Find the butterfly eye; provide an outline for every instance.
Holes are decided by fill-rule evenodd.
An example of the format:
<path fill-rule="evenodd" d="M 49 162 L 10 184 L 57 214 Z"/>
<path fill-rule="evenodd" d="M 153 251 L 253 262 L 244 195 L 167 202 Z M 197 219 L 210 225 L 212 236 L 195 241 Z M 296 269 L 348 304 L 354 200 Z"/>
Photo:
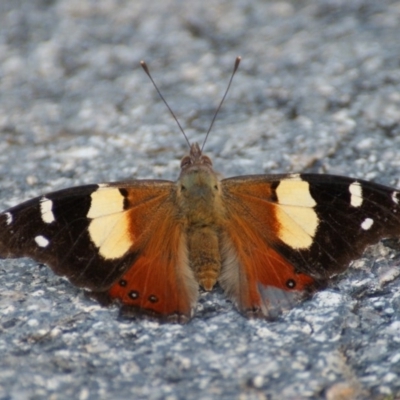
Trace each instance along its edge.
<path fill-rule="evenodd" d="M 182 159 L 181 164 L 181 168 L 188 166 L 191 164 L 191 158 L 188 156 L 186 156 Z"/>
<path fill-rule="evenodd" d="M 186 189 L 187 188 L 183 185 L 181 185 L 181 191 L 185 191 Z"/>
<path fill-rule="evenodd" d="M 211 159 L 207 156 L 202 156 L 201 160 L 202 162 L 202 164 L 204 164 L 212 166 L 212 163 Z"/>
<path fill-rule="evenodd" d="M 296 282 L 292 279 L 290 279 L 286 281 L 286 286 L 290 289 L 294 289 L 296 285 Z"/>

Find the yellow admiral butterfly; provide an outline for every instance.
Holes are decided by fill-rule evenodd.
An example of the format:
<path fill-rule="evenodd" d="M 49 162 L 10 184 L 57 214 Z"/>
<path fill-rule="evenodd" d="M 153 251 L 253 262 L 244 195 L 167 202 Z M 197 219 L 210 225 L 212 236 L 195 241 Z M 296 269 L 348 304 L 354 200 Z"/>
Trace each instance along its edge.
<path fill-rule="evenodd" d="M 383 238 L 400 235 L 400 192 L 396 189 L 365 181 L 341 176 L 306 174 L 244 176 L 222 179 L 213 169 L 211 160 L 195 142 L 190 147 L 190 153 L 182 159 L 180 176 L 176 182 L 160 180 L 140 180 L 82 186 L 50 193 L 20 204 L 0 214 L 0 257 L 28 257 L 49 265 L 55 273 L 66 276 L 72 283 L 87 290 L 104 305 L 118 300 L 125 315 L 143 314 L 166 321 L 186 322 L 193 314 L 200 287 L 209 292 L 218 282 L 243 315 L 250 317 L 274 318 L 328 283 L 331 277 L 344 271 L 350 262 L 361 255 L 366 246 Z M 234 71 L 239 66 L 237 58 Z"/>

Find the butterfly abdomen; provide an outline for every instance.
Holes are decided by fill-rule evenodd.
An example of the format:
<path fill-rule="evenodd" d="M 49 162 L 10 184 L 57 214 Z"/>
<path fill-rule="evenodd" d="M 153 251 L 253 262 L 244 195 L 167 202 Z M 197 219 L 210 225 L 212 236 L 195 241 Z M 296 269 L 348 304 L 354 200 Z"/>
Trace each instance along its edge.
<path fill-rule="evenodd" d="M 219 277 L 221 268 L 221 259 L 219 241 L 219 236 L 215 228 L 208 226 L 192 229 L 188 231 L 187 241 L 189 253 L 189 264 L 195 275 L 195 277 L 198 282 L 205 290 L 209 291 L 213 288 Z"/>

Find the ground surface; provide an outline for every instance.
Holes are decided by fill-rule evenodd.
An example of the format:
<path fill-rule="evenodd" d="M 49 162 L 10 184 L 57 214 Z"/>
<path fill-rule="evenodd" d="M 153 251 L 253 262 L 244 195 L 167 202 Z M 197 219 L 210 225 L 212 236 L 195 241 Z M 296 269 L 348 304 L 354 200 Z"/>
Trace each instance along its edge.
<path fill-rule="evenodd" d="M 256 1 L 197 1 L 51 0 L 1 0 L 0 9 L 0 201 L 2 210 L 41 193 L 81 184 L 118 180 L 130 177 L 175 179 L 179 172 L 179 160 L 187 149 L 182 136 L 139 65 L 141 58 L 148 62 L 155 78 L 192 141 L 201 141 L 223 92 L 236 56 L 241 54 L 243 62 L 205 149 L 223 175 L 303 171 L 352 175 L 400 188 L 400 2 L 386 0 Z M 371 248 L 342 279 L 274 323 L 245 320 L 219 291 L 202 295 L 195 318 L 186 326 L 119 320 L 117 308 L 103 309 L 49 269 L 31 260 L 2 260 L 0 266 L 0 399 L 128 398 L 153 399 L 400 399 L 400 251 L 388 242 Z"/>

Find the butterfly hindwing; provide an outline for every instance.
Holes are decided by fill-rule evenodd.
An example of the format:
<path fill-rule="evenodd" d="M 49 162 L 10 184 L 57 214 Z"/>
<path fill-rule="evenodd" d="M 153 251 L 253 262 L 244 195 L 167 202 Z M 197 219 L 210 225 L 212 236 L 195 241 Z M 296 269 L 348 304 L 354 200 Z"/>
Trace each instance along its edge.
<path fill-rule="evenodd" d="M 182 316 L 189 317 L 197 295 L 197 286 L 187 264 L 187 251 L 184 235 L 173 205 L 173 182 L 154 180 L 84 186 L 58 191 L 27 201 L 0 214 L 0 257 L 17 257 L 28 256 L 47 264 L 58 274 L 66 276 L 75 285 L 89 289 L 95 296 L 104 301 L 119 299 L 132 312 L 175 318 L 179 320 Z"/>
<path fill-rule="evenodd" d="M 343 271 L 353 259 L 357 258 L 368 244 L 376 243 L 380 238 L 400 235 L 400 194 L 394 189 L 365 181 L 330 175 L 297 174 L 293 175 L 267 175 L 229 178 L 221 182 L 227 211 L 227 234 L 224 241 L 225 260 L 221 276 L 221 284 L 238 305 L 242 312 L 250 314 L 262 314 L 267 317 L 274 317 L 317 289 L 326 285 L 328 278 Z"/>
<path fill-rule="evenodd" d="M 191 269 L 189 268 L 186 238 L 182 231 L 180 226 L 176 224 L 164 214 L 157 215 L 157 221 L 153 224 L 154 232 L 149 237 L 145 247 L 130 269 L 113 285 L 107 293 L 110 299 L 119 299 L 123 306 L 123 315 L 140 314 L 146 314 L 151 317 L 167 321 L 184 322 L 189 320 L 197 300 L 198 292 L 198 284 Z"/>

